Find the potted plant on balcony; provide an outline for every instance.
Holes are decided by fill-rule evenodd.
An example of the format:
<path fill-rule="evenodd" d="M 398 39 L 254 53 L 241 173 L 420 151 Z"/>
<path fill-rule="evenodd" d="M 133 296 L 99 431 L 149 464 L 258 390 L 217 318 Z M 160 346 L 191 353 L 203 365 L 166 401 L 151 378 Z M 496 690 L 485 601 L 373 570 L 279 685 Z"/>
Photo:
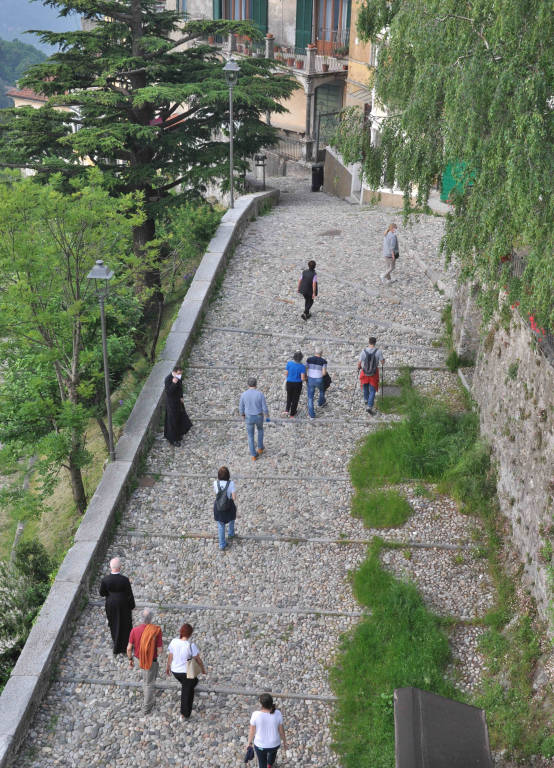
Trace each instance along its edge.
<path fill-rule="evenodd" d="M 347 45 L 339 45 L 335 50 L 335 54 L 337 58 L 344 58 L 348 57 L 349 51 L 349 46 Z"/>
<path fill-rule="evenodd" d="M 295 61 L 295 63 L 296 69 L 301 70 L 304 68 L 304 62 L 302 58 L 297 58 Z"/>
<path fill-rule="evenodd" d="M 215 42 L 215 37 L 212 35 L 208 35 L 208 43 L 209 45 L 213 45 Z"/>
<path fill-rule="evenodd" d="M 294 67 L 295 62 L 295 58 L 289 51 L 287 59 L 287 65 L 290 67 Z"/>

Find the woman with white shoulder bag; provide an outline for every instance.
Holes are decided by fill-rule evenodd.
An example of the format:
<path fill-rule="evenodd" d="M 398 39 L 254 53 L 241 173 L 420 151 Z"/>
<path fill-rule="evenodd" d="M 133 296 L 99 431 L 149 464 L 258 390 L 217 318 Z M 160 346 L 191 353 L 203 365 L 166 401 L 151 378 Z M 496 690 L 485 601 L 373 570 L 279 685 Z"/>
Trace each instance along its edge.
<path fill-rule="evenodd" d="M 184 623 L 181 627 L 179 633 L 179 638 L 175 638 L 169 643 L 166 670 L 167 677 L 171 672 L 181 685 L 180 719 L 182 720 L 190 718 L 194 697 L 194 690 L 198 682 L 198 673 L 206 674 L 206 670 L 200 657 L 198 648 L 190 639 L 194 629 L 189 623 Z"/>

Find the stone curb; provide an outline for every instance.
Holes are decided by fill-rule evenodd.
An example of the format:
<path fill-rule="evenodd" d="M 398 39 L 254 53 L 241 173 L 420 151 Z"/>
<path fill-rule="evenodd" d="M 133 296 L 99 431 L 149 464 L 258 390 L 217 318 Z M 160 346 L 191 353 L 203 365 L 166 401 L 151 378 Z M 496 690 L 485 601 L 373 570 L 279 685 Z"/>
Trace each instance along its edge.
<path fill-rule="evenodd" d="M 52 679 L 56 660 L 64 643 L 68 640 L 75 618 L 86 600 L 89 581 L 104 552 L 114 526 L 116 513 L 128 496 L 130 482 L 160 420 L 164 379 L 168 372 L 189 350 L 219 274 L 225 266 L 244 228 L 266 202 L 274 205 L 279 199 L 278 189 L 241 196 L 232 210 L 226 212 L 202 259 L 169 334 L 164 348 L 143 387 L 116 447 L 116 461 L 107 465 L 74 538 L 74 544 L 67 553 L 24 647 L 0 698 L 0 768 L 6 768 L 25 736 L 26 730 Z"/>
<path fill-rule="evenodd" d="M 423 270 L 424 274 L 428 277 L 432 284 L 437 286 L 447 297 L 451 299 L 453 295 L 453 291 L 451 287 L 446 285 L 439 277 L 437 273 L 432 270 L 428 266 L 416 253 L 411 253 L 412 257 L 418 265 Z"/>

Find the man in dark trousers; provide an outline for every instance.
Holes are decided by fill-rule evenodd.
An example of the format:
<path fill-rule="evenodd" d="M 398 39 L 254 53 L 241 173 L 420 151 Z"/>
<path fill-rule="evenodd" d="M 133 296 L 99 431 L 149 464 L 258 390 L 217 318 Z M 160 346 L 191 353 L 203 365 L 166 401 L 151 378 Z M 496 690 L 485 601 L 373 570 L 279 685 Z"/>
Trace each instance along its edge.
<path fill-rule="evenodd" d="M 308 263 L 308 269 L 303 271 L 298 283 L 297 292 L 304 296 L 305 304 L 304 312 L 301 314 L 302 319 L 307 320 L 311 315 L 310 310 L 318 293 L 318 279 L 315 270 L 316 266 L 316 262 L 311 259 Z"/>
<path fill-rule="evenodd" d="M 172 445 L 181 446 L 181 439 L 190 429 L 192 425 L 184 406 L 183 396 L 182 373 L 182 367 L 176 366 L 170 374 L 165 379 L 164 385 L 165 389 L 166 407 L 164 431 L 164 436 Z"/>
<path fill-rule="evenodd" d="M 113 654 L 125 653 L 130 632 L 132 628 L 132 611 L 135 607 L 134 597 L 129 579 L 120 573 L 121 565 L 119 558 L 115 557 L 110 560 L 110 575 L 103 578 L 100 587 L 100 595 L 105 597 L 105 609 L 113 642 Z"/>

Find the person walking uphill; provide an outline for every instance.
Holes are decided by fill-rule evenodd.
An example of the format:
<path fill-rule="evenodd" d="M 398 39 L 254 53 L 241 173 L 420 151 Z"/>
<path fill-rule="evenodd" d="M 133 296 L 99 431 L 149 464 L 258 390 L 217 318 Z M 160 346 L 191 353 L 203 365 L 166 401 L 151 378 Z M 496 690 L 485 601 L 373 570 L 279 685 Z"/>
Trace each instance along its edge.
<path fill-rule="evenodd" d="M 254 461 L 264 452 L 263 435 L 263 419 L 265 415 L 268 422 L 270 420 L 269 413 L 265 397 L 257 388 L 257 382 L 256 378 L 252 377 L 248 379 L 248 389 L 241 394 L 239 405 L 239 413 L 245 420 L 248 438 L 249 448 L 252 460 Z M 257 429 L 257 436 L 258 444 L 256 449 L 255 436 L 255 429 Z"/>
<path fill-rule="evenodd" d="M 189 719 L 192 711 L 194 696 L 194 690 L 198 682 L 198 673 L 206 674 L 206 670 L 200 657 L 198 648 L 190 639 L 194 629 L 189 623 L 184 623 L 179 630 L 179 638 L 172 639 L 168 647 L 168 654 L 166 668 L 167 677 L 171 672 L 181 685 L 180 720 Z"/>
<path fill-rule="evenodd" d="M 323 358 L 321 349 L 316 349 L 315 355 L 308 358 L 306 362 L 307 366 L 307 385 L 308 413 L 310 419 L 315 419 L 314 399 L 315 395 L 315 390 L 319 389 L 318 407 L 323 407 L 326 405 L 324 379 L 327 372 L 327 360 Z"/>
<path fill-rule="evenodd" d="M 306 380 L 306 366 L 301 362 L 303 357 L 302 352 L 298 351 L 293 354 L 293 359 L 288 361 L 286 367 L 287 376 L 286 381 L 286 389 L 287 397 L 285 411 L 283 415 L 293 417 L 296 415 L 299 400 L 302 389 L 302 382 Z"/>
<path fill-rule="evenodd" d="M 281 712 L 275 707 L 272 696 L 265 692 L 258 698 L 262 709 L 255 712 L 251 715 L 248 742 L 249 747 L 253 745 L 258 759 L 259 768 L 274 768 L 278 748 L 283 744 L 283 749 L 287 749 L 286 739 Z"/>
<path fill-rule="evenodd" d="M 370 337 L 368 341 L 368 346 L 361 352 L 358 364 L 358 368 L 361 388 L 363 392 L 364 401 L 366 405 L 367 412 L 374 416 L 373 406 L 376 392 L 379 387 L 379 363 L 384 361 L 383 352 L 376 347 L 376 337 Z"/>
<path fill-rule="evenodd" d="M 226 536 L 226 525 L 229 525 L 228 539 L 234 538 L 235 532 L 236 506 L 236 491 L 234 482 L 230 478 L 230 474 L 229 470 L 226 466 L 222 466 L 218 471 L 218 478 L 214 483 L 214 488 L 216 495 L 214 503 L 214 519 L 217 523 L 218 527 L 218 538 L 220 550 L 224 550 L 227 545 Z"/>
<path fill-rule="evenodd" d="M 391 223 L 385 233 L 383 244 L 383 256 L 385 264 L 385 272 L 379 276 L 382 283 L 392 283 L 391 274 L 394 270 L 396 261 L 399 257 L 399 250 L 397 234 L 397 226 L 395 223 Z"/>
<path fill-rule="evenodd" d="M 182 437 L 191 429 L 192 423 L 184 407 L 182 377 L 182 368 L 177 365 L 165 379 L 164 384 L 166 404 L 166 408 L 164 428 L 164 437 L 173 445 L 180 446 Z"/>
<path fill-rule="evenodd" d="M 304 296 L 305 304 L 304 312 L 301 314 L 302 319 L 307 320 L 311 315 L 310 310 L 318 293 L 318 278 L 315 270 L 316 266 L 316 262 L 311 259 L 308 263 L 308 269 L 304 270 L 302 273 L 298 283 L 297 292 Z"/>
<path fill-rule="evenodd" d="M 132 626 L 132 611 L 135 607 L 135 602 L 130 582 L 128 578 L 120 573 L 121 565 L 119 558 L 115 557 L 110 560 L 110 575 L 103 578 L 100 585 L 100 596 L 105 597 L 105 610 L 112 638 L 114 655 L 125 653 Z"/>
<path fill-rule="evenodd" d="M 132 629 L 129 638 L 127 653 L 130 667 L 134 668 L 134 658 L 138 659 L 142 674 L 144 699 L 143 708 L 144 714 L 149 714 L 152 710 L 154 705 L 155 685 L 159 667 L 158 656 L 163 646 L 161 627 L 152 623 L 152 612 L 148 607 L 142 611 L 143 623 Z"/>

